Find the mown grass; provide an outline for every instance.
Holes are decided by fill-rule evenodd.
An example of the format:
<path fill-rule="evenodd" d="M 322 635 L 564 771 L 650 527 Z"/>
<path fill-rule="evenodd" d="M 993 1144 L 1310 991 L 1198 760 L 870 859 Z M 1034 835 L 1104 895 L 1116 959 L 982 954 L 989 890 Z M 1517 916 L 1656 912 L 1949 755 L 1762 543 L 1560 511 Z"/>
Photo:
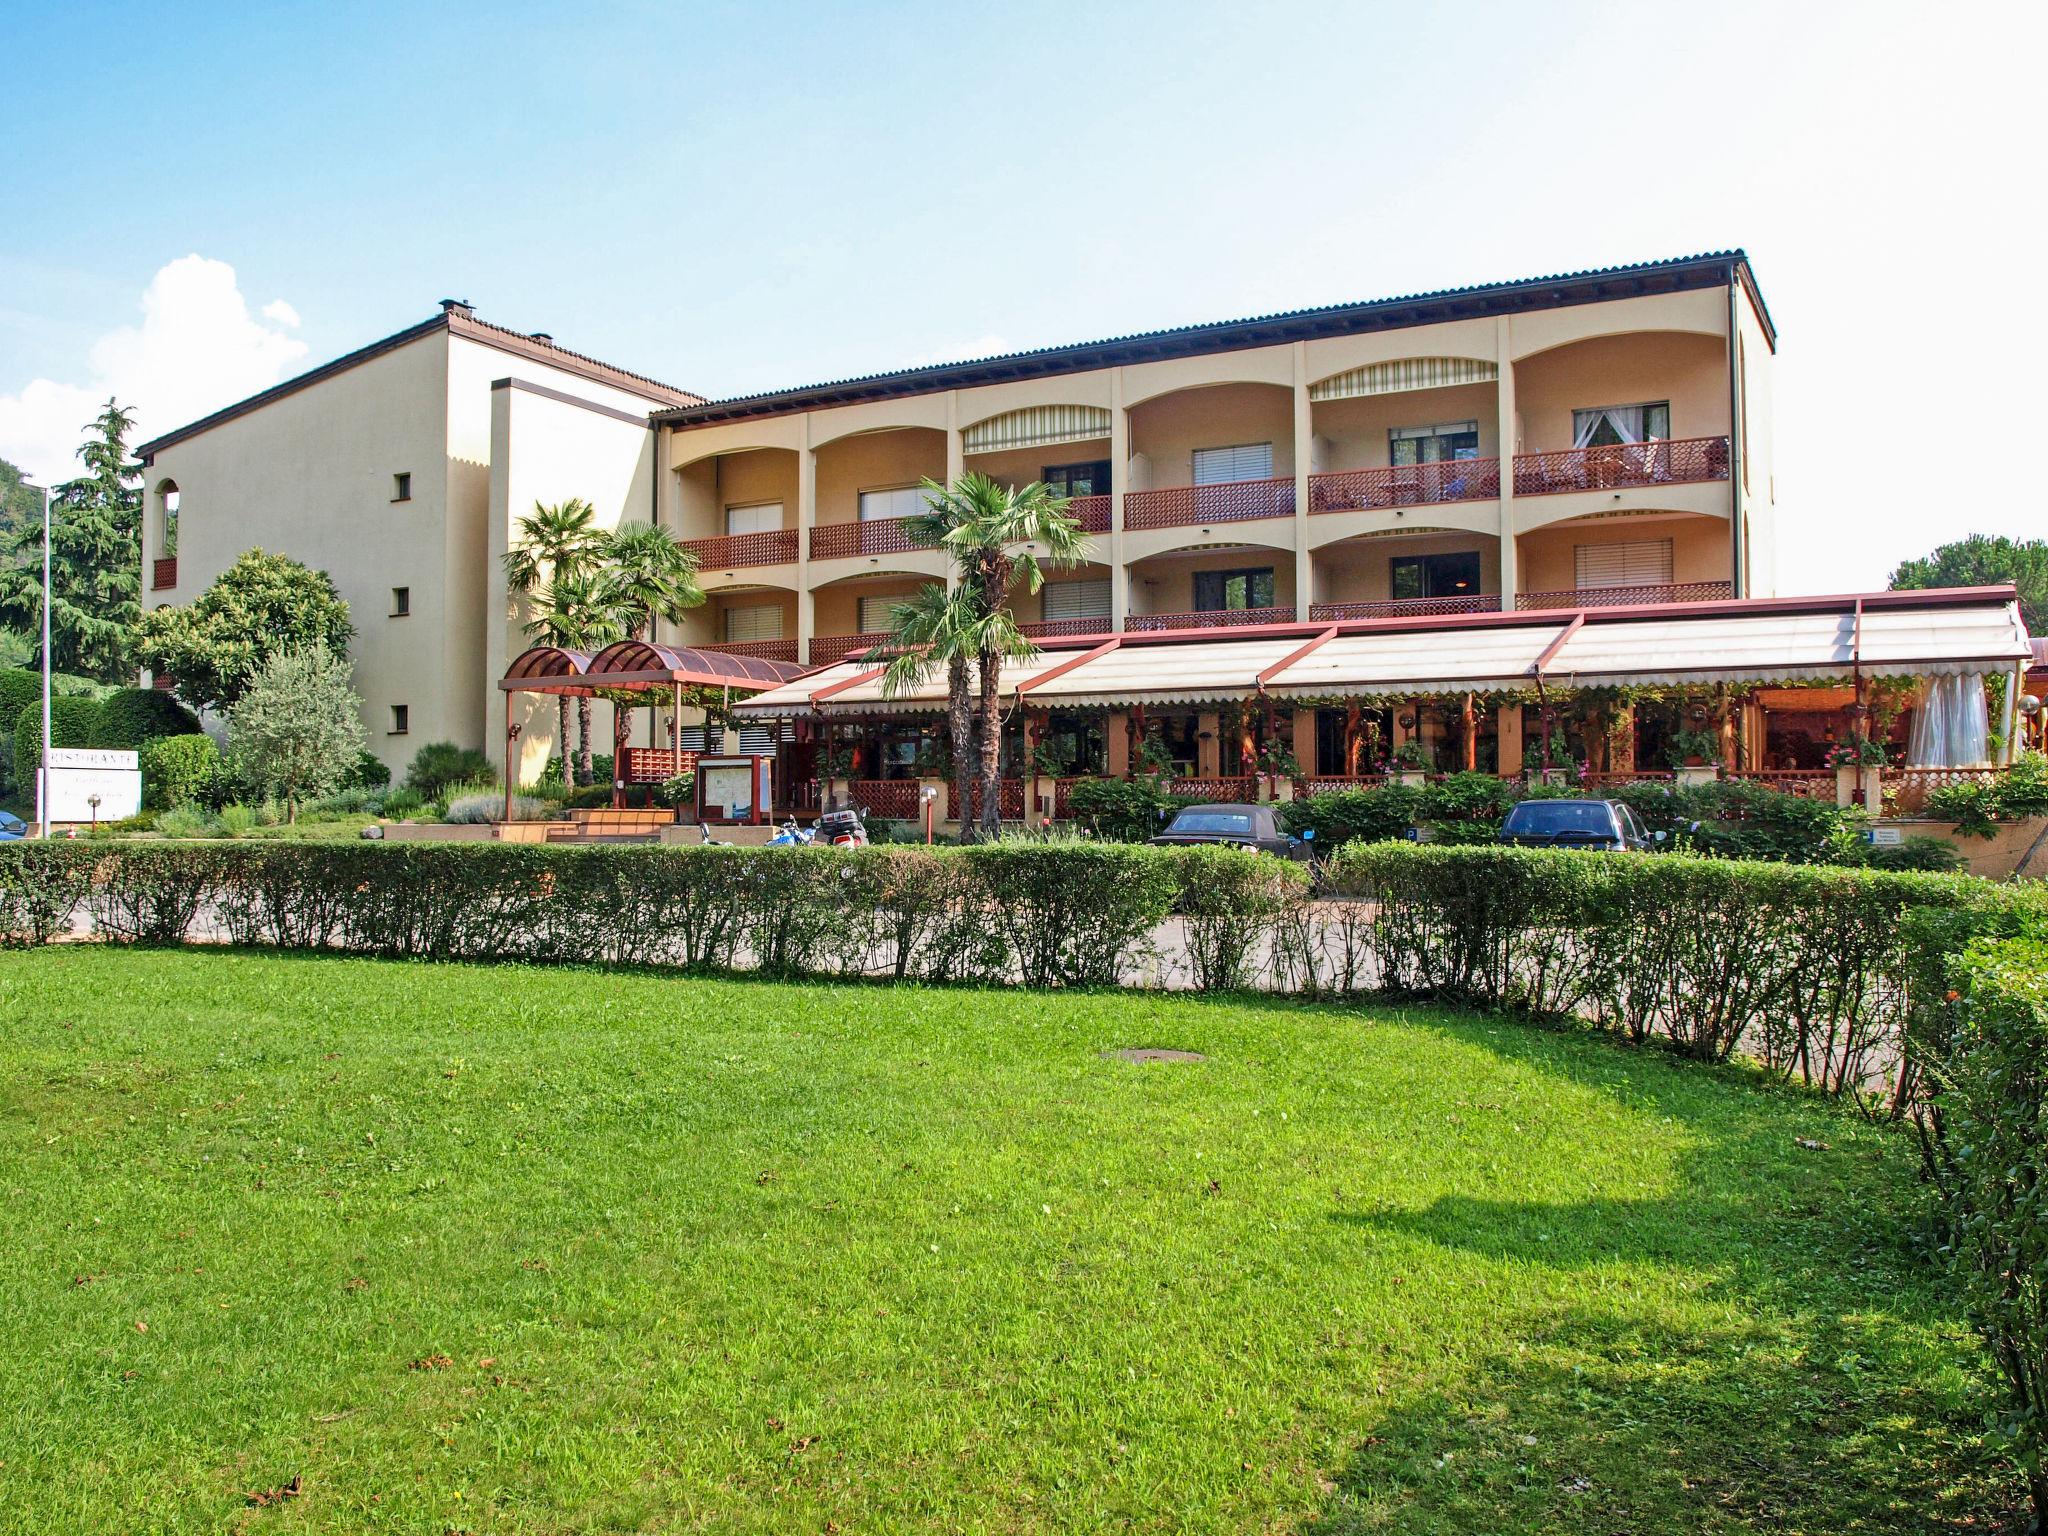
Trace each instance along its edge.
<path fill-rule="evenodd" d="M 1973 1341 L 1914 1259 L 1911 1151 L 1896 1133 L 1744 1077 L 1496 1019 L 1233 1000 L 777 985 L 579 971 L 66 947 L 0 958 L 0 1298 L 0 1527 L 42 1531 L 1089 1531 L 1980 1531 L 2011 1519 L 2017 1491 L 1970 1439 L 1988 1389 Z M 1203 1051 L 1200 1065 L 1130 1065 L 1102 1053 L 1133 1044 Z"/>

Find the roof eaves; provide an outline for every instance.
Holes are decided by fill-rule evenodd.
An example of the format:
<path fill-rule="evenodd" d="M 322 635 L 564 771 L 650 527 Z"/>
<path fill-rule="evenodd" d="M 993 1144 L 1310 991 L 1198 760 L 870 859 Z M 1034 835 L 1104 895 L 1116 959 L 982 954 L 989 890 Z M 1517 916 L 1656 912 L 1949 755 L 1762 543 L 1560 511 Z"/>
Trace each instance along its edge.
<path fill-rule="evenodd" d="M 1626 296 L 1601 290 L 1620 284 L 1633 284 L 1638 293 L 1744 280 L 1763 314 L 1745 253 L 1739 248 L 1691 256 L 1464 287 L 1127 334 L 1123 336 L 861 376 L 679 407 L 654 413 L 657 425 L 700 425 L 1067 372 L 1124 363 L 1238 349 L 1318 336 L 1411 327 L 1469 315 L 1564 306 Z"/>

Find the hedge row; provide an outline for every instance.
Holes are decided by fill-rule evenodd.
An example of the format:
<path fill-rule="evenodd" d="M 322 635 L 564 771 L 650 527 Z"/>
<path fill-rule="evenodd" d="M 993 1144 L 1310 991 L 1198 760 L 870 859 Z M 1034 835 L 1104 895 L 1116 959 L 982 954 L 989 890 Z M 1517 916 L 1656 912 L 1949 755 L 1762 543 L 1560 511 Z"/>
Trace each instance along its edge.
<path fill-rule="evenodd" d="M 1308 880 L 1300 866 L 1225 849 L 1162 849 L 1086 844 L 996 844 L 949 851 L 886 846 L 864 850 L 535 846 L 371 842 L 312 844 L 83 842 L 0 848 L 0 933 L 13 943 L 45 943 L 85 913 L 97 934 L 115 941 L 165 944 L 204 939 L 406 957 L 595 961 L 776 974 L 869 974 L 930 981 L 1020 982 L 1031 987 L 1105 986 L 1140 978 L 1156 965 L 1151 934 L 1168 917 L 1185 910 L 1204 985 L 1240 986 L 1254 979 L 1242 952 L 1241 915 L 1301 906 Z"/>

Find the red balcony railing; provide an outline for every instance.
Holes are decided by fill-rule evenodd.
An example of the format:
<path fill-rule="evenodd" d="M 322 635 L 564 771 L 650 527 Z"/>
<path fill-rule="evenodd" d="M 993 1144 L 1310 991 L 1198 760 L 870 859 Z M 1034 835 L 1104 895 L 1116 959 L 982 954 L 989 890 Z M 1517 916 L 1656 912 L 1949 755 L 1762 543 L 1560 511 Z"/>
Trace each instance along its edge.
<path fill-rule="evenodd" d="M 727 654 L 790 662 L 797 661 L 797 642 L 793 639 L 774 639 L 748 642 L 721 642 L 705 645 L 702 649 Z"/>
<path fill-rule="evenodd" d="M 1124 501 L 1124 529 L 1135 530 L 1240 522 L 1293 515 L 1295 508 L 1294 482 L 1292 477 L 1160 489 L 1126 493 Z"/>
<path fill-rule="evenodd" d="M 1330 622 L 1355 619 L 1398 618 L 1500 611 L 1501 600 L 1498 594 L 1473 594 L 1378 601 L 1317 603 L 1310 606 L 1309 617 L 1312 621 Z"/>
<path fill-rule="evenodd" d="M 1256 608 L 1134 615 L 1127 616 L 1125 630 L 1137 632 L 1254 625 L 1291 622 L 1295 616 L 1292 608 L 1267 607 Z"/>
<path fill-rule="evenodd" d="M 1021 779 L 1004 779 L 1000 781 L 998 811 L 1000 819 L 1014 821 L 1022 820 L 1024 816 L 1024 785 Z M 981 785 L 978 778 L 970 782 L 968 789 L 968 808 L 970 818 L 978 817 L 982 799 Z"/>
<path fill-rule="evenodd" d="M 1997 767 L 1963 768 L 1885 766 L 1881 771 L 1881 801 L 1888 813 L 1914 816 L 1924 811 L 1926 799 L 1931 791 L 1956 784 L 1995 782 L 2007 769 Z"/>
<path fill-rule="evenodd" d="M 1294 781 L 1297 798 L 1356 790 L 1383 788 L 1390 782 L 1385 773 L 1356 776 L 1334 775 L 1303 776 Z"/>
<path fill-rule="evenodd" d="M 888 631 L 845 635 L 813 637 L 810 643 L 810 660 L 813 665 L 839 662 L 850 652 L 864 652 L 876 646 L 888 643 L 893 637 Z"/>
<path fill-rule="evenodd" d="M 1652 584 L 1530 592 L 1517 596 L 1517 607 L 1523 609 L 1589 608 L 1665 603 L 1705 602 L 1729 599 L 1732 595 L 1732 583 L 1724 580 L 1692 583 Z"/>
<path fill-rule="evenodd" d="M 793 563 L 798 555 L 798 533 L 793 528 L 684 541 L 682 546 L 697 556 L 700 568 L 713 569 Z"/>
<path fill-rule="evenodd" d="M 899 518 L 825 524 L 812 528 L 810 538 L 810 554 L 813 559 L 841 558 L 851 556 L 901 553 L 931 547 L 928 543 L 913 538 L 906 526 L 907 520 Z"/>
<path fill-rule="evenodd" d="M 1594 447 L 1517 455 L 1514 461 L 1514 494 L 1522 496 L 1721 480 L 1728 478 L 1730 459 L 1729 438 L 1722 436 Z"/>
<path fill-rule="evenodd" d="M 1112 633 L 1114 627 L 1110 616 L 1092 617 L 1034 621 L 1019 623 L 1018 628 L 1025 636 L 1036 639 L 1071 637 Z"/>
<path fill-rule="evenodd" d="M 1749 782 L 1782 792 L 1809 798 L 1835 799 L 1837 775 L 1833 768 L 1814 769 L 1785 769 L 1742 771 L 1726 775 L 1729 779 Z"/>
<path fill-rule="evenodd" d="M 158 558 L 153 561 L 152 578 L 152 590 L 163 590 L 175 588 L 178 580 L 178 561 L 176 556 Z"/>
<path fill-rule="evenodd" d="M 1310 476 L 1309 511 L 1315 513 L 1398 507 L 1498 498 L 1500 491 L 1500 468 L 1498 459 L 1473 459 L 1326 473 Z"/>
<path fill-rule="evenodd" d="M 1082 531 L 1093 534 L 1107 533 L 1110 528 L 1110 497 L 1106 495 L 1073 497 L 1069 502 L 1068 512 L 1081 526 Z"/>

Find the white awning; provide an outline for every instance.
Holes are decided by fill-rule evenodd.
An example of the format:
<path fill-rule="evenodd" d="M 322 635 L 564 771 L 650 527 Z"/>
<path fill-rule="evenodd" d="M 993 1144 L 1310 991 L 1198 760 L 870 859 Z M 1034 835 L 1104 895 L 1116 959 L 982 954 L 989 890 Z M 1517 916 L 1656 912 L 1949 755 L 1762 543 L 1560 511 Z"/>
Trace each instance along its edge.
<path fill-rule="evenodd" d="M 1702 683 L 1763 684 L 1883 676 L 1919 677 L 2009 671 L 2032 655 L 2015 603 L 1995 595 L 1933 594 L 1919 605 L 1902 593 L 1856 599 L 1708 604 L 1696 615 L 1682 607 L 1537 612 L 1431 619 L 1264 626 L 1255 634 L 1136 636 L 1068 642 L 1003 670 L 1005 703 L 1047 708 L 1203 704 L 1265 694 L 1279 701 L 1496 691 L 1535 687 L 1540 678 L 1551 689 Z M 741 715 L 838 714 L 897 715 L 943 710 L 947 680 L 940 670 L 902 698 L 885 699 L 876 667 L 843 661 L 734 706 Z"/>
<path fill-rule="evenodd" d="M 972 454 L 1037 447 L 1109 437 L 1111 412 L 1100 407 L 1076 405 L 1046 405 L 1019 409 L 971 424 L 963 430 L 963 453 Z"/>
<path fill-rule="evenodd" d="M 1309 387 L 1309 398 L 1315 402 L 1497 381 L 1498 365 L 1490 360 L 1449 357 L 1416 357 L 1371 364 L 1317 381 Z"/>

